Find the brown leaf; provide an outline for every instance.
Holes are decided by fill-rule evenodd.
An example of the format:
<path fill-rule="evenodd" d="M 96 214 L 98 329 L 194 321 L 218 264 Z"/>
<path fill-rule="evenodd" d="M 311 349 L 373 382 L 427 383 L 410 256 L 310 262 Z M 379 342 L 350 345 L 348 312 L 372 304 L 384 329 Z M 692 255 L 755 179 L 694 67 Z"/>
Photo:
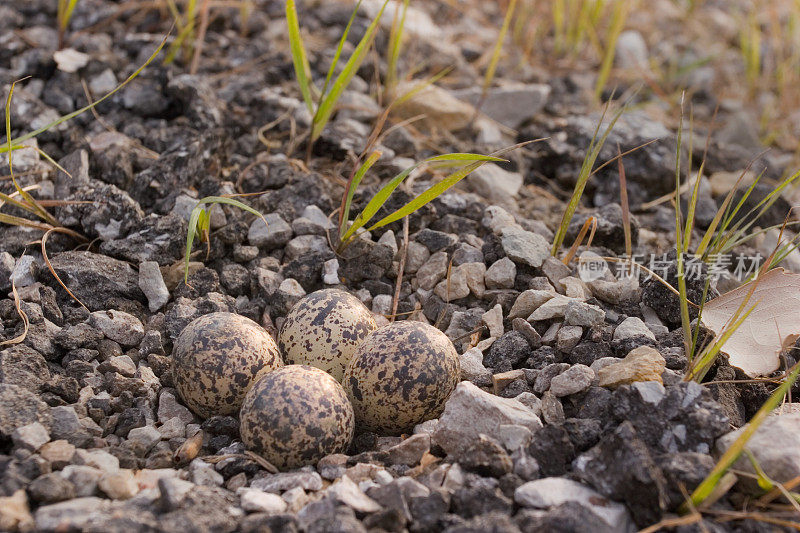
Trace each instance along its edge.
<path fill-rule="evenodd" d="M 779 368 L 781 351 L 790 346 L 800 335 L 800 274 L 790 273 L 779 267 L 768 272 L 759 278 L 714 299 L 705 304 L 702 314 L 702 323 L 719 335 L 722 333 L 748 295 L 752 284 L 756 284 L 751 297 L 744 307 L 742 314 L 753 308 L 750 313 L 722 347 L 722 351 L 729 355 L 731 365 L 738 367 L 751 377 L 770 374 Z"/>

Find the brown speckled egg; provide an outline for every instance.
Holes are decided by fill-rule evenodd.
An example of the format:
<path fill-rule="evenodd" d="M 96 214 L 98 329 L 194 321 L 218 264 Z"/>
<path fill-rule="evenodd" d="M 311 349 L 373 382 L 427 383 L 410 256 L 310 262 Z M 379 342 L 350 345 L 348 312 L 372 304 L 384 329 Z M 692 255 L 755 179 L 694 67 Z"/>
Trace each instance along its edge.
<path fill-rule="evenodd" d="M 343 388 L 333 377 L 319 369 L 304 365 L 288 365 L 260 378 L 246 395 L 240 414 L 240 431 L 243 442 L 251 450 L 259 454 L 280 469 L 288 469 L 315 463 L 324 456 L 346 451 L 354 433 L 354 416 L 352 407 Z"/>
<path fill-rule="evenodd" d="M 174 381 L 181 398 L 192 411 L 205 418 L 215 415 L 231 415 L 238 411 L 248 389 L 260 376 L 283 365 L 277 346 L 271 336 L 255 322 L 247 318 L 233 313 L 215 312 L 195 319 L 185 327 L 174 344 L 172 356 Z"/>
<path fill-rule="evenodd" d="M 302 299 L 288 313 L 278 336 L 278 343 L 287 364 L 306 364 L 324 370 L 333 376 L 336 380 L 341 381 L 345 368 L 363 339 L 378 327 L 371 313 L 358 298 L 344 291 L 333 289 L 315 291 Z"/>
<path fill-rule="evenodd" d="M 388 434 L 397 434 L 410 431 L 417 424 L 437 416 L 442 412 L 445 402 L 460 380 L 460 367 L 458 355 L 452 343 L 446 335 L 435 327 L 417 321 L 399 321 L 376 330 L 363 341 L 348 365 L 342 382 L 353 405 L 357 422 L 363 429 Z"/>

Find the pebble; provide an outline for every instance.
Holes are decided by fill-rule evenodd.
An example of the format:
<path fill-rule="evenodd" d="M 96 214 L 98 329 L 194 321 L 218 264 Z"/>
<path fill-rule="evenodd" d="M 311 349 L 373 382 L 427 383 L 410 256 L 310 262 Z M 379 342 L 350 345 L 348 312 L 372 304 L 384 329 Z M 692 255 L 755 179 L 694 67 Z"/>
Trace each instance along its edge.
<path fill-rule="evenodd" d="M 656 340 L 655 336 L 645 323 L 639 317 L 629 317 L 624 320 L 615 328 L 613 336 L 613 341 L 618 341 L 639 336 L 643 336 L 654 341 Z"/>
<path fill-rule="evenodd" d="M 121 469 L 116 472 L 104 474 L 98 482 L 98 488 L 110 498 L 116 500 L 122 500 L 129 499 L 136 495 L 139 489 L 132 471 L 128 469 Z"/>
<path fill-rule="evenodd" d="M 161 434 L 156 428 L 150 425 L 144 425 L 146 426 L 131 429 L 128 434 L 127 439 L 141 444 L 144 449 L 149 451 L 155 444 L 161 440 Z"/>
<path fill-rule="evenodd" d="M 552 285 L 557 287 L 561 285 L 561 280 L 571 275 L 571 269 L 561 261 L 552 256 L 548 256 L 544 261 L 541 267 L 542 272 L 548 279 Z"/>
<path fill-rule="evenodd" d="M 347 476 L 342 476 L 339 480 L 333 483 L 325 492 L 331 495 L 340 502 L 346 505 L 355 511 L 361 513 L 374 513 L 381 510 L 381 506 L 361 490 L 358 485 Z"/>
<path fill-rule="evenodd" d="M 449 454 L 463 454 L 478 438 L 481 433 L 491 435 L 503 424 L 514 424 L 523 426 L 534 432 L 542 426 L 541 421 L 528 407 L 513 399 L 501 398 L 480 389 L 470 382 L 461 382 L 447 401 L 431 439 Z"/>
<path fill-rule="evenodd" d="M 485 227 L 490 230 L 496 235 L 500 235 L 504 228 L 515 226 L 518 227 L 514 216 L 501 206 L 495 205 L 491 205 L 485 209 L 482 217 L 481 224 Z"/>
<path fill-rule="evenodd" d="M 124 346 L 137 346 L 145 335 L 144 327 L 139 319 L 128 313 L 117 310 L 109 310 L 105 311 L 96 311 L 91 314 L 91 321 L 92 325 L 101 331 L 108 338 Z"/>
<path fill-rule="evenodd" d="M 558 506 L 566 502 L 576 502 L 590 510 L 603 520 L 615 531 L 625 532 L 635 530 L 635 527 L 625 506 L 607 499 L 592 489 L 575 481 L 560 477 L 550 477 L 542 479 L 530 481 L 516 488 L 514 494 L 514 501 L 519 505 L 526 508 L 547 509 Z"/>
<path fill-rule="evenodd" d="M 29 531 L 33 529 L 34 525 L 34 521 L 29 508 L 27 495 L 25 489 L 19 489 L 10 496 L 4 497 L 0 497 L 0 530 L 9 531 Z"/>
<path fill-rule="evenodd" d="M 405 272 L 409 274 L 417 273 L 420 268 L 428 261 L 431 256 L 430 252 L 427 247 L 415 241 L 410 241 L 408 245 L 405 268 Z"/>
<path fill-rule="evenodd" d="M 595 377 L 595 373 L 590 367 L 580 364 L 576 364 L 560 374 L 552 378 L 550 385 L 550 392 L 558 397 L 566 396 L 582 392 L 588 389 Z"/>
<path fill-rule="evenodd" d="M 481 196 L 491 201 L 502 203 L 507 198 L 512 198 L 516 196 L 523 184 L 523 177 L 520 173 L 508 171 L 493 163 L 487 163 L 471 172 L 467 177 L 467 181 L 472 190 Z"/>
<path fill-rule="evenodd" d="M 323 277 L 323 282 L 327 285 L 338 285 L 340 281 L 338 273 L 339 269 L 339 262 L 337 258 L 333 258 L 328 260 L 323 263 L 323 269 L 322 273 Z"/>
<path fill-rule="evenodd" d="M 487 289 L 510 289 L 514 287 L 516 276 L 516 265 L 510 258 L 504 257 L 495 262 L 486 270 L 485 277 L 485 284 Z"/>
<path fill-rule="evenodd" d="M 39 450 L 41 457 L 48 461 L 54 470 L 59 470 L 70 464 L 77 448 L 66 440 L 54 440 L 43 445 Z"/>
<path fill-rule="evenodd" d="M 224 483 L 224 479 L 222 475 L 216 471 L 214 465 L 207 463 L 200 458 L 196 458 L 189 464 L 189 475 L 190 479 L 194 484 L 204 486 L 220 486 Z"/>
<path fill-rule="evenodd" d="M 573 325 L 568 326 L 562 326 L 558 331 L 556 335 L 556 348 L 562 352 L 568 352 L 577 346 L 581 339 L 583 334 L 583 329 L 581 326 Z"/>
<path fill-rule="evenodd" d="M 501 236 L 501 244 L 507 256 L 512 260 L 536 268 L 540 267 L 550 254 L 550 246 L 546 239 L 540 235 L 512 226 L 503 228 Z"/>
<path fill-rule="evenodd" d="M 451 269 L 449 278 L 444 279 L 435 286 L 434 293 L 443 300 L 447 302 L 467 297 L 471 293 L 467 281 L 467 275 L 464 269 L 465 264 Z"/>
<path fill-rule="evenodd" d="M 372 307 L 371 309 L 374 314 L 380 315 L 387 316 L 391 314 L 391 309 L 393 300 L 393 296 L 386 294 L 379 294 L 374 297 L 372 303 Z"/>
<path fill-rule="evenodd" d="M 16 448 L 34 452 L 51 440 L 48 430 L 40 422 L 33 422 L 33 423 L 18 427 L 12 432 L 11 437 L 13 443 Z"/>
<path fill-rule="evenodd" d="M 274 249 L 282 246 L 289 242 L 292 237 L 293 233 L 291 226 L 281 217 L 276 213 L 270 213 L 263 216 L 268 224 L 259 218 L 255 219 L 251 224 L 248 231 L 248 241 L 251 245 L 268 250 Z"/>
<path fill-rule="evenodd" d="M 541 403 L 542 418 L 547 425 L 552 426 L 562 425 L 565 421 L 565 416 L 562 403 L 560 401 L 552 392 L 548 391 L 542 395 L 542 405 Z"/>
<path fill-rule="evenodd" d="M 481 320 L 484 325 L 486 325 L 489 330 L 489 336 L 497 338 L 504 334 L 502 305 L 497 304 L 492 308 L 481 316 Z"/>
<path fill-rule="evenodd" d="M 147 298 L 149 310 L 155 312 L 162 308 L 169 300 L 170 294 L 164 281 L 162 273 L 157 262 L 153 261 L 144 261 L 139 264 L 138 277 L 138 285 Z"/>
<path fill-rule="evenodd" d="M 239 491 L 240 497 L 240 502 L 242 509 L 248 512 L 261 512 L 269 514 L 277 514 L 285 512 L 288 506 L 287 502 L 278 495 L 251 488 L 246 488 Z"/>
<path fill-rule="evenodd" d="M 13 285 L 18 289 L 32 285 L 36 282 L 36 273 L 38 270 L 38 266 L 34 258 L 29 255 L 24 255 L 17 260 L 10 277 Z"/>
<path fill-rule="evenodd" d="M 179 403 L 174 394 L 168 390 L 162 390 L 159 396 L 157 414 L 159 421 L 163 423 L 171 419 L 176 418 L 180 419 L 185 425 L 194 421 L 194 416 L 188 408 Z"/>
<path fill-rule="evenodd" d="M 461 375 L 461 379 L 481 384 L 491 383 L 492 375 L 491 371 L 486 368 L 483 363 L 483 354 L 478 348 L 471 348 L 459 356 Z"/>
<path fill-rule="evenodd" d="M 546 301 L 534 310 L 528 318 L 529 321 L 536 321 L 549 320 L 555 318 L 563 318 L 569 303 L 574 302 L 576 300 L 559 295 L 556 295 L 556 296 Z"/>
<path fill-rule="evenodd" d="M 666 364 L 665 360 L 657 350 L 649 346 L 639 346 L 629 352 L 622 361 L 606 366 L 598 371 L 597 376 L 601 387 L 616 388 L 625 384 L 644 381 L 651 381 L 662 382 L 661 374 L 665 371 Z"/>
<path fill-rule="evenodd" d="M 508 318 L 512 320 L 519 317 L 527 319 L 534 311 L 548 301 L 557 296 L 556 291 L 551 291 L 532 289 L 528 289 L 520 294 L 515 301 L 509 313 Z"/>
<path fill-rule="evenodd" d="M 448 267 L 448 257 L 446 252 L 437 252 L 432 255 L 429 258 L 416 272 L 417 276 L 416 278 L 420 288 L 427 290 L 433 290 L 439 282 L 446 276 Z"/>
<path fill-rule="evenodd" d="M 322 479 L 318 473 L 304 470 L 275 474 L 260 478 L 254 479 L 251 483 L 251 487 L 261 490 L 265 492 L 276 493 L 282 492 L 297 487 L 301 488 L 308 491 L 318 491 L 322 489 L 323 485 Z"/>
<path fill-rule="evenodd" d="M 485 281 L 486 265 L 481 262 L 470 262 L 461 264 L 457 268 L 462 269 L 464 273 L 469 290 L 478 298 L 483 298 L 486 290 Z"/>
<path fill-rule="evenodd" d="M 603 323 L 605 316 L 605 311 L 600 307 L 576 300 L 572 300 L 568 302 L 564 315 L 565 322 L 570 325 L 577 326 L 592 327 Z"/>
<path fill-rule="evenodd" d="M 775 482 L 784 483 L 800 475 L 800 412 L 793 413 L 774 414 L 766 418 L 747 442 L 747 449 L 751 451 L 757 463 L 768 477 Z M 719 438 L 716 443 L 716 452 L 721 455 L 730 448 L 743 432 L 744 428 L 740 428 Z M 734 469 L 756 474 L 752 464 L 747 456 L 742 455 L 733 466 Z M 750 491 L 757 493 L 762 492 L 754 481 L 741 478 Z"/>

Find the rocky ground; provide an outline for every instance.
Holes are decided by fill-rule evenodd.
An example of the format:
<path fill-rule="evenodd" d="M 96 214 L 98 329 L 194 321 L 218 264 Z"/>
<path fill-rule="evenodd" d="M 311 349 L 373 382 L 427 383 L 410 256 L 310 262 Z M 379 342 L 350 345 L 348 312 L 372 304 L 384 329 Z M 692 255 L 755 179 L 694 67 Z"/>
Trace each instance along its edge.
<path fill-rule="evenodd" d="M 186 64 L 153 62 L 130 86 L 89 112 L 40 135 L 34 142 L 71 174 L 55 170 L 30 149 L 15 153 L 14 173 L 41 200 L 59 200 L 50 209 L 59 222 L 88 238 L 86 243 L 54 233 L 46 244 L 51 267 L 83 305 L 75 303 L 49 272 L 37 243 L 41 231 L 0 225 L 0 340 L 14 339 L 24 328 L 11 294 L 12 279 L 31 326 L 23 342 L 0 350 L 0 529 L 15 531 L 635 531 L 670 516 L 712 468 L 719 454 L 775 388 L 768 382 L 753 381 L 720 359 L 702 385 L 681 381 L 686 365 L 677 299 L 654 280 L 615 276 L 613 262 L 600 279 L 587 282 L 548 251 L 599 116 L 587 72 L 501 67 L 507 83 L 492 91 L 483 108 L 488 117 L 469 124 L 482 70 L 475 62 L 497 35 L 443 3 L 419 2 L 422 14 L 448 23 L 430 27 L 420 18 L 411 26 L 417 54 L 454 69 L 443 88 L 425 92 L 408 114 L 426 113 L 425 121 L 398 127 L 382 140 L 383 156 L 353 201 L 357 212 L 386 178 L 424 157 L 449 151 L 485 152 L 533 138 L 549 138 L 510 154 L 510 163 L 486 166 L 408 219 L 408 241 L 400 221 L 364 237 L 337 256 L 328 238 L 353 153 L 361 150 L 381 109 L 371 96 L 376 64 L 366 61 L 306 165 L 296 139 L 309 126 L 288 55 L 282 2 L 259 0 L 244 29 L 236 10 L 223 5 L 214 11 L 198 73 L 190 76 Z M 325 287 L 340 287 L 358 296 L 377 315 L 391 315 L 399 262 L 405 258 L 397 311 L 402 319 L 427 321 L 446 332 L 460 352 L 462 380 L 438 417 L 399 437 L 359 432 L 347 453 L 291 472 L 272 473 L 243 448 L 236 416 L 197 417 L 179 401 L 171 376 L 171 345 L 186 323 L 206 313 L 229 310 L 253 319 L 273 334 L 292 305 L 306 294 Z M 23 75 L 10 109 L 14 137 L 86 104 L 86 89 L 99 98 L 144 62 L 170 26 L 166 10 L 105 0 L 80 0 L 66 45 L 84 56 L 56 55 L 55 2 L 36 0 L 0 6 L 0 80 L 4 86 Z M 634 207 L 674 190 L 675 124 L 654 119 L 644 104 L 621 118 L 598 161 L 657 138 L 625 159 L 630 202 Z M 698 225 L 709 224 L 723 195 L 717 185 L 761 151 L 743 103 L 727 102 L 709 150 L 698 210 Z M 566 239 L 569 246 L 589 213 L 600 221 L 591 251 L 607 257 L 625 252 L 616 164 L 593 177 Z M 762 467 L 787 479 L 800 475 L 798 403 L 769 419 L 751 447 Z M 265 214 L 268 224 L 234 207 L 212 207 L 210 244 L 197 246 L 186 285 L 182 265 L 189 213 L 200 196 L 259 192 L 243 200 Z M 770 531 L 790 529 L 744 515 L 751 498 L 741 483 L 685 531 Z M 324 74 L 351 8 L 349 3 L 326 2 L 301 12 L 301 24 L 320 41 L 311 58 L 313 70 Z M 667 203 L 638 213 L 632 229 L 635 252 L 645 257 L 674 249 L 674 211 Z M 783 176 L 791 157 L 777 149 L 756 160 L 771 178 Z M 396 208 L 435 178 L 424 173 L 394 195 L 385 209 Z M 717 103 L 698 89 L 698 116 L 710 114 Z M 782 198 L 767 215 L 782 222 L 790 203 Z M 771 516 L 797 523 L 797 514 L 776 506 Z M 353 31 L 363 32 L 370 19 L 358 16 Z M 764 251 L 756 241 L 741 254 Z M 792 366 L 795 355 L 788 351 L 783 365 Z"/>

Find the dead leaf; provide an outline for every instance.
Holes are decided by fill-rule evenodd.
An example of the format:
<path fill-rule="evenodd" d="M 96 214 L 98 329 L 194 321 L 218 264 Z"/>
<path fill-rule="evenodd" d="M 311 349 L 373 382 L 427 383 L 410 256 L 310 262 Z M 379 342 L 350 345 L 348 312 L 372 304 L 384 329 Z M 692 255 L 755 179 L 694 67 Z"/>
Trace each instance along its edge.
<path fill-rule="evenodd" d="M 747 296 L 752 284 L 756 284 L 750 299 L 745 305 L 743 313 L 752 307 L 752 311 L 722 347 L 722 351 L 729 355 L 730 364 L 739 368 L 752 377 L 770 374 L 779 368 L 780 363 L 779 354 L 800 336 L 800 275 L 787 272 L 782 268 L 776 268 L 766 273 L 758 279 L 745 284 L 706 303 L 702 313 L 702 323 L 719 336 L 731 320 Z"/>

